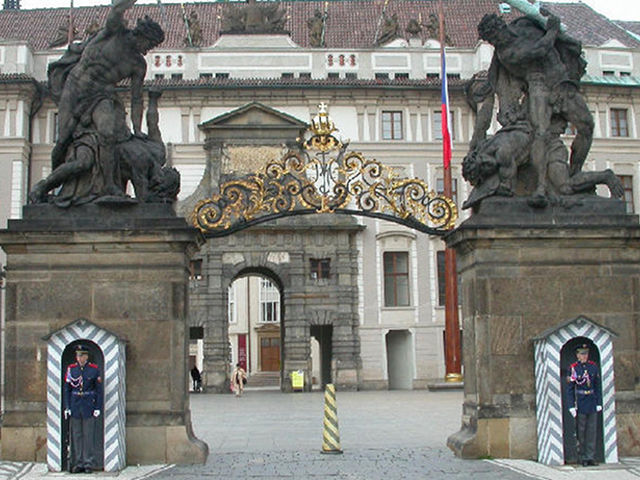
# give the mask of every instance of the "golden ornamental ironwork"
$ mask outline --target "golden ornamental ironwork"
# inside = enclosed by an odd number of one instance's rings
[[[360,152],[347,152],[348,141],[341,141],[332,134],[337,130],[327,111],[326,105],[321,104],[317,116],[312,119],[307,140],[301,140],[302,150],[289,152],[281,159],[267,163],[263,171],[226,182],[220,186],[219,192],[197,204],[191,216],[192,224],[210,236],[221,236],[269,220],[286,216],[316,213],[342,213],[374,217],[393,221],[430,234],[441,235],[453,227],[457,218],[457,208],[451,199],[436,193],[422,180],[415,178],[403,178],[377,160],[367,160]]]

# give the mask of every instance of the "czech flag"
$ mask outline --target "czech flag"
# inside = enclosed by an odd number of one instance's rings
[[[450,166],[452,155],[452,142],[450,130],[451,123],[448,90],[446,67],[445,49],[443,44],[441,48],[441,68],[442,90],[441,129],[442,127],[443,153],[443,164],[445,170],[451,167]]]

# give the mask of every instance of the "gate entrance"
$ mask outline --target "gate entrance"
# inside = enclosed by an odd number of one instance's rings
[[[414,364],[412,354],[412,334],[407,330],[392,330],[387,333],[386,338],[387,363],[388,377],[388,386],[389,390],[395,390],[400,389],[409,390],[413,388],[412,382],[414,374]]]
[[[310,335],[318,342],[319,348],[317,363],[319,364],[319,370],[320,376],[319,380],[320,386],[323,390],[327,384],[332,383],[331,365],[332,351],[332,343],[333,327],[330,325],[312,325],[310,328]]]
[[[316,384],[334,383],[341,391],[362,388],[362,370],[360,324],[362,317],[362,235],[366,227],[356,216],[372,217],[433,235],[443,235],[455,222],[458,213],[452,200],[430,189],[424,181],[416,178],[404,178],[401,171],[348,150],[349,142],[340,138],[324,104],[309,125],[259,103],[252,103],[200,125],[206,136],[207,168],[194,194],[183,202],[179,209],[208,239],[196,260],[202,262],[203,280],[193,283],[191,294],[191,327],[203,327],[204,387],[210,391],[227,392],[230,365],[241,360],[241,351],[250,357],[247,367],[250,374],[279,370],[281,389],[291,390],[290,373],[304,371],[305,390],[311,390],[315,370]],[[280,290],[280,333],[274,324],[267,322],[244,332],[237,331],[229,305],[238,303],[228,288],[234,280],[250,273],[278,279]],[[388,306],[401,308],[396,312],[403,324],[414,315],[407,302],[419,302],[418,295],[409,291],[408,272],[399,272],[393,278],[401,295]],[[410,249],[419,241],[400,227],[380,235],[380,243],[385,250]],[[436,350],[440,332],[425,324],[419,327],[420,340]],[[438,371],[431,358],[421,366],[425,372]],[[381,341],[370,339],[378,348],[386,342],[382,336]],[[312,349],[311,337],[319,342]],[[402,253],[409,264],[410,254]],[[385,283],[392,277],[385,274]]]

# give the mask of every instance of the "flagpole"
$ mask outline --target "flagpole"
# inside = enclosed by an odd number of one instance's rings
[[[458,315],[456,260],[455,250],[445,247],[445,365],[446,373],[445,382],[460,382],[464,379],[461,373],[461,352],[460,331]],[[443,103],[442,108],[443,153],[444,187],[444,196],[452,198],[451,148],[451,142],[449,122],[450,121],[445,53],[445,26],[442,0],[439,0],[438,8],[439,24],[439,35],[442,70],[441,75]]]
[[[68,32],[67,42],[70,46],[73,41],[74,37],[74,24],[73,19],[74,9],[74,5],[73,0],[71,0],[70,3],[69,17]]]

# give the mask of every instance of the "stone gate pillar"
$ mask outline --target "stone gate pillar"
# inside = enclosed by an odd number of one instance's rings
[[[9,220],[8,229],[0,231],[0,244],[7,254],[6,335],[6,408],[3,421],[2,454],[4,460],[27,461],[45,461],[47,446],[47,341],[42,339],[81,317],[122,339],[126,344],[126,438],[127,464],[170,463],[202,463],[209,453],[206,444],[195,438],[192,432],[187,390],[187,286],[189,257],[201,243],[201,235],[173,213],[169,204],[123,204],[115,206],[92,204],[77,206],[67,211],[45,204],[24,207],[24,220]]]
[[[615,332],[636,332],[640,327],[638,293],[640,282],[640,227],[637,216],[625,214],[623,202],[593,197],[584,199],[582,204],[566,210],[558,207],[536,210],[529,209],[524,198],[486,198],[477,212],[446,238],[447,244],[457,251],[461,290],[464,342],[463,346],[465,390],[461,430],[448,438],[448,446],[459,456],[469,458],[484,456],[537,459],[536,398],[534,339],[544,332],[573,318],[586,317]],[[618,429],[618,451],[621,456],[640,455],[640,448],[634,440],[640,437],[639,338],[635,335],[621,335],[613,340],[615,383],[615,418]]]

